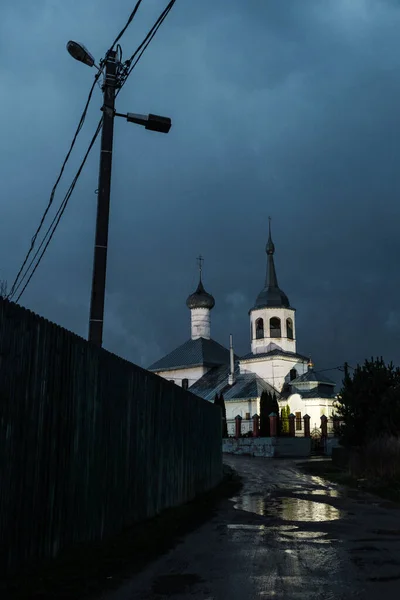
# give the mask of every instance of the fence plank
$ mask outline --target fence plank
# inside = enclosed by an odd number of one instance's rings
[[[165,380],[104,350],[94,347],[81,338],[8,301],[0,299],[0,561],[2,574],[14,572],[33,559],[55,556],[63,548],[75,542],[101,539],[137,521],[151,517],[164,508],[184,502],[217,484],[222,475],[221,421],[219,408]]]

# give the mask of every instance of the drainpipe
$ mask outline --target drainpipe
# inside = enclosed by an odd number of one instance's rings
[[[230,371],[228,379],[228,384],[233,386],[234,382],[234,360],[233,341],[233,337],[231,333],[230,336]]]

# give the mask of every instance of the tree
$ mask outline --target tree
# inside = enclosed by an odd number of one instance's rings
[[[222,411],[222,437],[224,438],[228,438],[227,420],[226,417],[226,408],[224,398],[222,393],[221,392],[219,399],[220,406]]]
[[[343,423],[340,432],[343,445],[348,446],[364,446],[366,442],[385,435],[398,435],[400,430],[400,369],[394,367],[392,363],[386,365],[382,358],[366,360],[363,366],[358,365],[351,376],[346,362],[344,366],[344,375],[342,388],[338,396],[338,401],[336,407],[337,415]]]
[[[281,411],[281,433],[284,434],[288,434],[289,432],[289,419],[290,409],[288,405],[285,406],[287,407],[283,407]]]
[[[259,429],[259,433],[260,437],[269,437],[269,423],[267,403],[267,392],[263,391],[260,398],[260,414]]]
[[[0,280],[0,297],[5,298],[7,297],[7,281]]]
[[[225,402],[222,393],[220,394],[216,393],[215,396],[214,400],[214,404],[220,407],[221,411],[222,425],[222,437],[227,439],[228,435],[227,426]]]
[[[263,391],[260,398],[260,437],[270,437],[270,424],[269,415],[273,412],[279,417],[279,407],[278,402],[275,395],[268,391]]]

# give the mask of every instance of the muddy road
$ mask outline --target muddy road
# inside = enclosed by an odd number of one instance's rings
[[[303,473],[296,466],[296,461],[226,456],[223,461],[238,471],[243,478],[244,486],[238,497],[222,503],[213,519],[184,538],[180,544],[118,590],[101,596],[102,600],[144,600],[169,598],[173,600],[191,599],[198,600],[247,600],[260,598],[317,600],[362,598],[366,600],[380,598],[390,600],[400,598],[400,509],[394,505],[359,492],[349,491],[317,477]]]

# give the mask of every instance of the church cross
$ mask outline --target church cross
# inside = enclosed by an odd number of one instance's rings
[[[200,278],[202,274],[202,265],[204,261],[204,257],[203,259],[202,255],[198,255],[200,256],[198,257],[197,258],[200,274]]]

